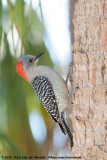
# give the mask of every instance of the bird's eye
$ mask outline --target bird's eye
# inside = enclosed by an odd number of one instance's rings
[[[30,59],[29,62],[32,63],[33,59]]]

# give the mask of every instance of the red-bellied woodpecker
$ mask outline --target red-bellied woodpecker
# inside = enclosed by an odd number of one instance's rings
[[[70,101],[69,98],[69,93],[66,82],[64,80],[57,72],[50,68],[46,66],[40,66],[34,65],[37,63],[37,59],[45,52],[43,52],[36,55],[37,56],[26,55],[19,59],[19,60],[16,67],[18,73],[27,81],[31,84],[37,95],[39,97],[43,104],[45,108],[53,120],[58,123],[63,133],[66,134],[67,131],[71,141],[71,149],[73,145],[73,137],[67,125],[68,123],[68,108],[67,110]]]

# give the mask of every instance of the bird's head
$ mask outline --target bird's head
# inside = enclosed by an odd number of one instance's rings
[[[26,55],[20,58],[17,63],[16,68],[17,71],[19,75],[21,75],[25,80],[29,82],[28,71],[31,70],[32,71],[34,67],[37,63],[38,59],[44,52],[40,53],[34,56],[28,55]]]

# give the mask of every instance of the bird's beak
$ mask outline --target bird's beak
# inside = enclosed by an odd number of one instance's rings
[[[35,58],[33,59],[37,60],[44,52],[43,52],[41,53],[40,53],[34,56]]]

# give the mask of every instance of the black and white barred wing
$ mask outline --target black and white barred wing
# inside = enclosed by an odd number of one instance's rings
[[[55,95],[50,82],[48,79],[48,78],[41,76],[36,76],[31,85],[33,86],[33,88],[35,91],[38,97],[39,97],[43,104],[45,108],[55,122],[58,122],[63,133],[65,134],[65,131],[61,123],[60,117],[59,116],[59,112],[56,100]]]

